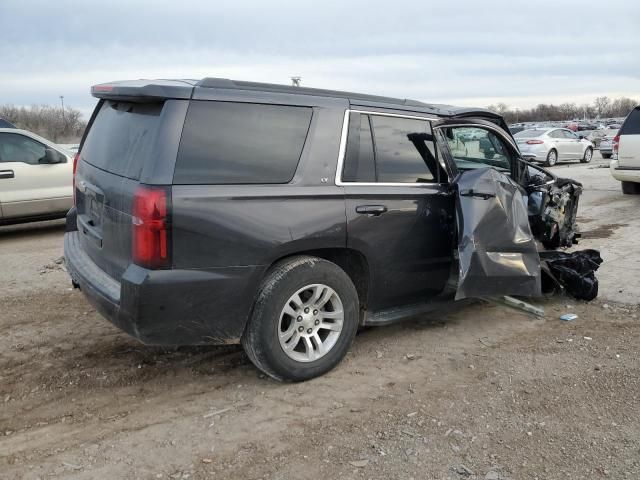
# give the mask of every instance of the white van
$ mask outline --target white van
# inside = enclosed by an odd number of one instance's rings
[[[630,112],[619,131],[613,140],[613,159],[610,165],[610,170],[613,177],[622,182],[622,191],[626,194],[640,194],[640,104]]]

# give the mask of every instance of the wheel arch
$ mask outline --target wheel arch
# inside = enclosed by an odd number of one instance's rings
[[[275,266],[288,259],[301,256],[317,257],[332,262],[342,269],[349,276],[355,287],[359,298],[360,320],[362,322],[363,313],[367,307],[371,281],[369,264],[364,254],[357,250],[349,248],[333,247],[335,248],[323,248],[303,250],[288,253],[275,259],[271,263],[264,271],[257,285],[261,285],[265,278],[268,276]],[[252,305],[251,312],[255,306]],[[258,293],[256,290],[256,299]]]

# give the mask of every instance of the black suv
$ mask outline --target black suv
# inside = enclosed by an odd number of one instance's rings
[[[415,101],[315,89],[207,78],[203,80],[126,81],[94,86],[91,93],[99,99],[74,164],[75,207],[68,213],[64,252],[72,280],[106,318],[147,345],[185,345],[241,343],[256,366],[276,379],[305,380],[332,369],[346,353],[359,326],[387,324],[453,302],[460,274],[475,278],[457,298],[490,294],[539,294],[539,265],[525,260],[536,248],[530,233],[548,246],[565,246],[575,242],[574,220],[579,187],[523,161],[502,117],[487,110],[430,105]],[[476,215],[475,206],[511,204],[505,215]],[[474,231],[487,240],[475,260],[461,250],[461,245],[476,247],[483,241],[468,242]],[[472,184],[458,181],[466,171],[474,173]],[[509,198],[496,191],[510,183],[513,187]],[[493,171],[491,179],[481,171]]]

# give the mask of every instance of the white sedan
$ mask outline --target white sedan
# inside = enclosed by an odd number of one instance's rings
[[[527,129],[515,134],[514,137],[524,159],[532,162],[543,163],[547,166],[554,166],[558,161],[573,160],[579,160],[584,163],[590,162],[593,155],[594,146],[590,141],[585,139],[568,129],[560,128],[546,128],[542,129]]]
[[[19,223],[30,221],[50,219],[63,217],[73,204],[73,156],[55,144],[31,132],[13,128],[0,128],[0,224]]]

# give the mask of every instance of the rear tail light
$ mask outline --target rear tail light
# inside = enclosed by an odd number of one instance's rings
[[[617,136],[613,137],[612,144],[612,150],[614,154],[617,154],[618,152],[620,136],[619,135],[615,135]]]
[[[170,241],[170,192],[168,187],[158,187],[140,186],[135,193],[132,208],[132,255],[134,263],[143,267],[154,269],[159,268],[165,268],[171,266]]]
[[[73,183],[73,202],[75,206],[76,204],[76,176],[77,166],[79,159],[80,154],[79,152],[74,156],[73,163],[72,175]]]
[[[541,140],[528,140],[526,143],[530,145],[537,144],[541,144],[545,143]]]

